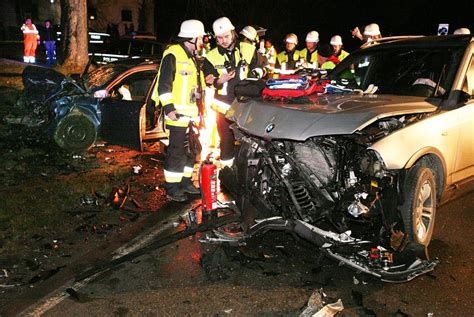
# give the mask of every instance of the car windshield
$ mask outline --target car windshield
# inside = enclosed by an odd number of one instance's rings
[[[421,48],[404,47],[387,49],[372,49],[362,50],[350,55],[329,74],[329,79],[344,83],[351,88],[366,90],[373,86],[377,86],[376,94],[404,95],[430,97],[440,97],[450,90],[463,53],[463,49],[425,47]]]
[[[112,64],[107,64],[96,69],[90,72],[85,75],[84,82],[85,88],[89,91],[94,91],[102,88],[112,80],[127,69],[125,66],[111,63]]]

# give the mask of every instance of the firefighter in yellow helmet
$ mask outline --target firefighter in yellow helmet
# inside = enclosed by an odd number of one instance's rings
[[[277,55],[276,68],[284,69],[289,70],[296,68],[296,63],[299,62],[300,57],[299,53],[296,49],[298,42],[298,38],[294,33],[286,34],[285,41],[285,50],[281,52]]]
[[[200,97],[199,94],[202,77],[202,73],[196,65],[196,56],[202,45],[202,39],[205,33],[203,23],[197,20],[187,20],[182,22],[176,43],[169,45],[163,54],[157,77],[157,84],[152,97],[157,104],[161,102],[165,116],[165,123],[169,133],[169,143],[166,153],[164,165],[165,187],[168,198],[175,201],[182,202],[187,200],[187,194],[200,194],[199,189],[195,187],[191,179],[195,160],[195,156],[185,154],[185,143],[187,136],[188,127],[190,128],[190,121],[199,122],[199,111],[196,99]]]
[[[335,35],[330,39],[330,43],[333,47],[334,51],[334,56],[335,56],[341,61],[349,55],[349,54],[347,51],[343,50],[343,45],[341,36],[337,35]]]
[[[299,52],[300,56],[300,60],[302,59],[307,63],[316,65],[317,61],[317,50],[319,42],[319,33],[316,31],[310,31],[307,35],[305,41],[306,39],[306,48],[305,48]]]
[[[220,162],[221,168],[230,167],[233,165],[235,143],[235,139],[232,131],[230,128],[230,121],[225,118],[225,114],[235,98],[234,89],[239,82],[249,77],[261,78],[264,74],[263,70],[260,66],[255,46],[248,43],[239,41],[238,36],[232,23],[227,17],[222,17],[214,21],[213,26],[213,30],[216,38],[217,46],[208,53],[203,64],[203,70],[206,77],[206,83],[216,89],[216,92],[211,107],[217,111],[217,128],[220,139]]]

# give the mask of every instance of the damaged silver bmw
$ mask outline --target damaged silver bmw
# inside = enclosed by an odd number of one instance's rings
[[[426,250],[433,235],[437,206],[455,196],[456,189],[469,188],[474,177],[474,41],[470,36],[388,38],[354,52],[325,77],[315,79],[324,92],[303,97],[269,99],[241,97],[235,100],[226,116],[232,121],[238,145],[234,168],[221,170],[221,181],[235,196],[246,223],[245,239],[273,229],[293,232],[315,243],[323,254],[360,272],[364,272],[385,281],[403,282],[434,269],[439,260],[428,258]]]

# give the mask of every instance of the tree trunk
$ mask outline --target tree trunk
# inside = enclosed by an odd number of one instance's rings
[[[153,0],[143,0],[142,10],[144,11],[145,27],[145,31],[149,32],[153,34],[156,34],[155,23],[155,1]]]
[[[61,29],[62,27],[61,41],[62,45],[61,50],[63,58],[63,62],[60,66],[61,71],[68,73],[82,73],[88,61],[88,40],[87,17],[87,0],[61,0]]]

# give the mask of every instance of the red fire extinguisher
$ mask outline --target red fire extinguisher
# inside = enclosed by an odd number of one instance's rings
[[[206,160],[201,164],[200,171],[200,183],[202,198],[203,211],[209,212],[217,208],[217,168],[210,160]]]

